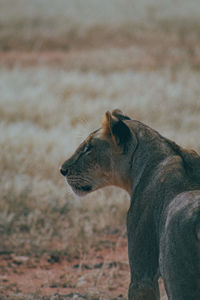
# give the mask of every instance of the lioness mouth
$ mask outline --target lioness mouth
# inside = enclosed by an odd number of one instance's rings
[[[80,185],[79,183],[73,182],[73,179],[71,182],[70,178],[65,177],[67,178],[65,178],[67,184],[69,184],[75,193],[83,192],[87,193],[91,191],[92,191],[92,186],[90,185]]]

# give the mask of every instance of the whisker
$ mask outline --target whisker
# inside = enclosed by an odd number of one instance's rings
[[[70,181],[72,183],[78,183],[80,181],[82,183],[91,183],[92,180],[87,178],[82,177],[78,176],[80,177],[76,176],[78,177],[70,177],[72,176],[68,177],[68,181]]]

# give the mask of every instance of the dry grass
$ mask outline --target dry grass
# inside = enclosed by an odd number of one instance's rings
[[[108,188],[80,199],[73,195],[65,185],[59,173],[59,166],[72,152],[91,130],[98,128],[105,111],[120,108],[132,117],[148,124],[182,145],[193,148],[200,152],[199,134],[200,120],[200,71],[199,39],[200,25],[197,17],[200,9],[198,1],[184,1],[181,12],[179,9],[180,1],[175,1],[172,8],[169,1],[162,2],[158,0],[134,2],[127,1],[122,7],[121,1],[87,1],[87,6],[81,1],[18,1],[18,6],[12,4],[16,1],[1,0],[0,5],[0,67],[0,152],[0,188],[1,192],[0,211],[0,226],[1,238],[0,253],[8,253],[33,257],[51,256],[66,257],[68,261],[76,259],[83,264],[94,254],[107,248],[114,252],[120,245],[126,253],[126,240],[125,217],[129,202],[127,194],[119,189]],[[60,285],[74,281],[77,292],[87,281],[92,287],[87,292],[88,299],[111,299],[112,291],[121,276],[128,285],[128,272],[118,265],[113,269],[106,268],[106,263],[105,267],[88,274],[79,273],[75,279],[73,273],[63,277],[51,278],[51,285]],[[13,286],[12,290],[22,299],[38,299],[41,295],[40,290],[34,292],[32,296],[24,295]],[[162,300],[166,299],[163,293]]]

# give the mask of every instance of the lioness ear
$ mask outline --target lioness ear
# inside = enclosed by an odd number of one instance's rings
[[[130,118],[128,116],[124,115],[122,111],[118,109],[116,109],[112,111],[112,115],[120,120],[130,120]]]
[[[123,152],[126,152],[128,144],[131,138],[131,133],[129,127],[119,118],[115,114],[113,117],[110,112],[106,112],[102,126],[104,134],[105,135],[111,138],[116,146],[120,147]]]

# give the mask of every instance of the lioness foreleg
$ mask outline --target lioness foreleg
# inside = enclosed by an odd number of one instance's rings
[[[129,300],[159,300],[160,298],[160,296],[158,283],[157,279],[153,284],[141,283],[140,282],[139,286],[135,285],[132,281],[130,284],[129,288],[129,292],[128,296]]]
[[[128,247],[130,269],[131,275],[131,282],[129,288],[129,300],[160,300],[160,295],[158,281],[158,258],[155,244],[153,241],[153,235],[149,231],[151,227],[141,223],[139,225],[135,223],[135,217],[130,213],[128,213],[127,218]]]

